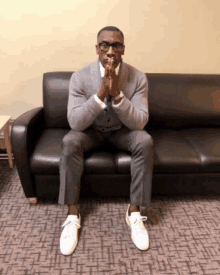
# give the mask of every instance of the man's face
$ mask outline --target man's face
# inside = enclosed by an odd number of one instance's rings
[[[99,56],[99,59],[104,68],[108,62],[108,58],[110,57],[111,58],[112,57],[114,61],[113,64],[115,68],[117,67],[121,60],[121,57],[124,53],[124,46],[121,50],[115,49],[111,46],[109,48],[106,52],[101,49],[100,50],[99,43],[103,43],[106,42],[111,44],[114,43],[124,43],[124,40],[120,33],[121,32],[113,31],[102,31],[97,39],[96,52]]]

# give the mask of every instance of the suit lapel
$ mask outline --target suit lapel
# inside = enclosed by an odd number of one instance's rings
[[[93,86],[95,93],[97,92],[100,86],[101,76],[99,62],[99,60],[96,60],[98,61],[92,63],[91,66],[91,78],[93,85]]]

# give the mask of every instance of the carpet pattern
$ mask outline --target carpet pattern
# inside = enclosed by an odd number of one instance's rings
[[[152,197],[151,205],[148,209],[141,207],[141,214],[149,218],[144,222],[150,237],[150,248],[146,251],[139,251],[132,242],[129,229],[125,221],[125,215],[130,198],[92,199],[84,199],[79,206],[82,219],[78,245],[74,253],[69,256],[61,255],[59,248],[59,240],[62,230],[61,226],[66,219],[68,208],[64,206],[58,205],[57,201],[40,200],[37,205],[31,206],[25,196],[19,179],[16,167],[10,170],[7,161],[3,160],[0,165],[0,275],[45,275],[49,274],[56,275],[67,275],[71,274],[86,275],[125,275],[129,274],[136,275],[187,275],[191,274],[206,275],[220,274],[220,196]]]

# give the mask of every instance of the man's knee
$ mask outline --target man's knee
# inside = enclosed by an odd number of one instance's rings
[[[142,148],[142,149],[146,149],[153,148],[154,143],[153,140],[152,136],[148,134],[145,130],[142,130],[138,131],[134,131],[136,132],[135,135],[134,141],[135,143],[135,147]]]
[[[80,151],[81,150],[82,150],[81,142],[82,140],[82,136],[81,132],[77,132],[72,130],[69,133],[65,135],[62,141],[62,148],[64,155],[72,155],[72,154]]]

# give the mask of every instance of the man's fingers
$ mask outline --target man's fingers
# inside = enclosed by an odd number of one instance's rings
[[[108,65],[106,65],[106,66],[105,70],[106,68],[105,72],[105,76],[108,77],[109,77],[111,73],[110,74],[110,69]]]
[[[113,75],[115,71],[114,66],[106,65],[106,75]]]
[[[115,71],[115,69],[113,63],[114,62],[113,58],[108,58],[108,63],[106,64],[105,71],[105,77],[110,78],[111,78],[111,84],[112,82],[112,77],[114,77]]]
[[[112,76],[112,75],[114,72],[114,70],[113,70],[107,66],[106,66],[105,70],[106,68],[105,72],[105,76],[108,77]]]
[[[110,70],[114,70],[114,68],[113,64],[109,63],[107,63],[106,68]]]
[[[114,60],[114,59],[115,58],[111,57],[112,58],[108,57],[108,62],[111,64],[113,64]]]

